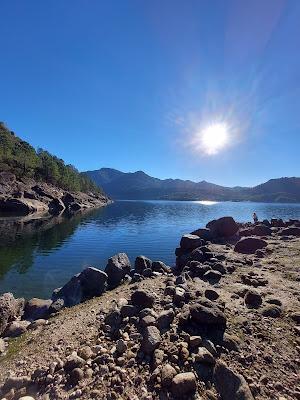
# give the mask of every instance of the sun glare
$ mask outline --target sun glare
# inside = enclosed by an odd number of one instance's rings
[[[224,148],[228,141],[228,129],[226,123],[216,123],[208,126],[200,133],[201,146],[205,153],[209,155],[217,154],[221,150]]]

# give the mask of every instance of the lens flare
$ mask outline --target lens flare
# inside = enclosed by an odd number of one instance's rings
[[[213,155],[216,154],[225,147],[228,142],[229,138],[228,129],[227,125],[224,123],[215,123],[205,127],[201,133],[200,131],[200,146],[205,153],[209,155]]]

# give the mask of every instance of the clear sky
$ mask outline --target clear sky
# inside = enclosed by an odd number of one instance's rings
[[[36,147],[43,147],[81,170],[96,169],[105,166],[127,171],[143,170],[151,175],[162,178],[168,177],[207,181],[227,185],[254,185],[273,177],[300,175],[300,0],[102,0],[0,0],[0,45],[1,51],[0,74],[1,91],[0,102],[0,119],[19,135]],[[200,133],[213,123],[226,126],[226,145],[214,154],[205,154],[195,141]]]

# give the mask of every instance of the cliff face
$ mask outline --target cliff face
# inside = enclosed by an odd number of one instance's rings
[[[273,179],[260,185],[253,187],[226,187],[204,181],[198,182],[194,182],[189,180],[171,179],[165,179],[163,180],[149,176],[142,171],[138,171],[133,173],[126,173],[116,170],[108,168],[104,168],[94,171],[87,171],[85,174],[114,199],[156,199],[179,200],[204,200],[227,201],[250,201],[273,202],[300,202],[300,178],[285,178]]]
[[[0,172],[0,212],[7,213],[14,213],[24,215],[40,212],[49,212],[52,214],[59,214],[64,211],[75,212],[79,210],[95,207],[99,207],[107,205],[110,201],[108,197],[101,193],[96,193],[70,192],[44,182],[38,182],[29,178],[17,179],[15,175],[9,172]]]

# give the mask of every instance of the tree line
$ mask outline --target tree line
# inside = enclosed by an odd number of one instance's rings
[[[8,171],[13,173],[19,178],[32,178],[39,181],[44,181],[66,190],[77,192],[77,191],[88,192],[100,192],[101,190],[85,175],[79,172],[74,166],[65,164],[63,160],[51,154],[47,151],[40,148],[36,151],[30,144],[16,136],[14,132],[9,130],[2,121],[0,123],[0,171]]]

